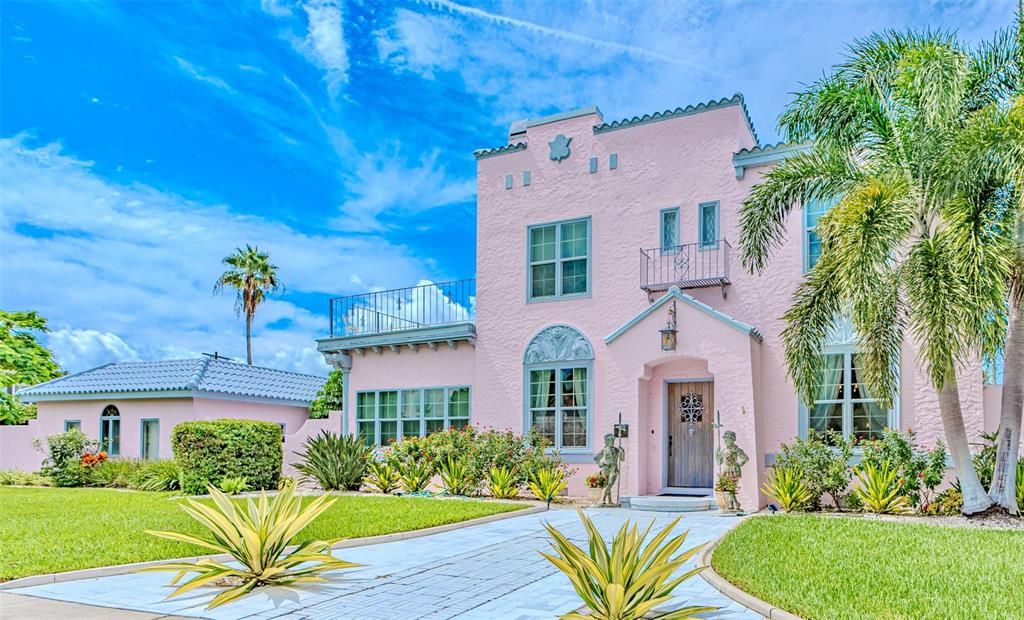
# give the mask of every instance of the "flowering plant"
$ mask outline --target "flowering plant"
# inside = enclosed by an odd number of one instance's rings
[[[81,459],[81,465],[88,467],[92,467],[101,464],[107,459],[108,455],[106,451],[98,451],[100,452],[92,453],[88,452],[84,453]]]
[[[719,492],[732,493],[736,493],[738,488],[737,479],[733,476],[725,474],[720,474],[715,485],[714,490]]]
[[[607,476],[602,472],[599,471],[586,477],[585,481],[586,487],[595,489],[607,487],[608,480]]]

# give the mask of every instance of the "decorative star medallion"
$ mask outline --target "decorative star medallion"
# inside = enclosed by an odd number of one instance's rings
[[[558,134],[549,144],[550,150],[550,159],[558,162],[569,157],[570,153],[570,143],[573,138],[568,138],[562,134]]]

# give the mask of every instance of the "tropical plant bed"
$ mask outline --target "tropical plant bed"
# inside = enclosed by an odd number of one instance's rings
[[[34,575],[154,560],[192,556],[206,553],[202,548],[149,536],[144,530],[168,530],[194,534],[202,533],[201,527],[178,508],[179,501],[172,494],[95,488],[38,488],[0,487],[0,548],[0,581]],[[462,501],[441,501],[429,498],[407,498],[364,494],[342,496],[323,514],[300,534],[298,539],[360,538],[428,528],[528,508],[532,503],[466,500]]]
[[[898,618],[1019,618],[1021,613],[1020,584],[1024,582],[1024,532],[1018,530],[944,526],[878,518],[790,514],[751,518],[724,537],[712,554],[712,567],[724,578],[755,597],[807,619]]]

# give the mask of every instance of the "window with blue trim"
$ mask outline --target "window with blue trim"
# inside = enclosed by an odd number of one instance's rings
[[[71,430],[76,430],[81,432],[81,420],[71,420],[69,419],[64,421],[64,432],[67,432]]]
[[[671,252],[678,251],[679,241],[679,208],[661,210],[661,247],[663,252]]]
[[[805,249],[805,269],[808,270],[812,269],[820,258],[821,252],[821,241],[815,229],[819,220],[834,204],[830,202],[820,201],[810,201],[804,205],[805,229],[804,241]]]
[[[589,219],[582,219],[563,223],[529,227],[528,233],[529,243],[528,254],[528,297],[532,300],[585,294],[589,292]]]
[[[144,460],[155,460],[159,458],[159,423],[157,419],[145,419],[141,421],[141,434],[140,457]]]
[[[461,429],[468,426],[470,418],[470,388],[466,386],[392,390],[356,393],[357,433],[368,446],[387,445],[408,437],[421,437],[449,429]]]
[[[588,409],[587,396],[590,389],[589,376],[587,367],[557,366],[548,368],[530,369],[529,374],[529,387],[528,404],[530,428],[546,439],[550,445],[557,449],[566,448],[587,448]]]
[[[832,431],[861,440],[879,439],[883,430],[893,425],[892,410],[883,408],[876,396],[871,393],[862,379],[862,369],[857,353],[850,351],[825,354],[824,359],[824,368],[815,389],[813,406],[808,410],[808,428],[821,433]]]
[[[704,248],[717,246],[719,233],[719,202],[707,202],[701,203],[698,207],[699,223],[699,239],[700,247]]]
[[[107,452],[109,456],[118,456],[120,444],[120,416],[118,408],[113,405],[109,405],[104,408],[100,418],[100,449]]]

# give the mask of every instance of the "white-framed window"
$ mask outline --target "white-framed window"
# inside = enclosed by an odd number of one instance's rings
[[[75,419],[65,419],[64,422],[64,433],[73,429],[81,432],[81,426],[82,428],[81,420]]]
[[[100,450],[106,451],[109,456],[118,456],[120,445],[120,416],[118,408],[113,405],[107,405],[101,413],[100,422]]]
[[[821,433],[833,430],[845,436],[865,440],[879,438],[885,428],[895,426],[893,410],[884,408],[862,380],[861,368],[856,351],[829,352],[824,355],[825,367],[815,389],[813,406],[807,409],[807,427]]]
[[[699,244],[701,248],[712,248],[717,247],[719,236],[719,201],[701,202],[698,207]]]
[[[834,203],[823,201],[810,201],[804,205],[804,262],[805,272],[813,268],[821,256],[821,241],[815,230],[817,224],[821,217],[830,210]]]
[[[679,219],[680,212],[678,207],[674,208],[662,209],[660,212],[660,239],[662,252],[671,253],[678,252],[680,243],[680,217]]]
[[[528,400],[529,426],[549,441],[555,449],[584,449],[588,447],[588,425],[591,372],[588,365],[576,366],[565,365],[528,369]]]
[[[466,386],[426,388],[358,392],[356,396],[356,415],[357,433],[369,446],[387,445],[406,437],[420,437],[452,428],[461,429],[468,426],[470,418],[470,388]]]
[[[590,218],[528,227],[528,299],[534,300],[587,295],[589,290]]]
[[[149,418],[140,420],[140,458],[144,460],[155,460],[159,458],[159,419]]]

